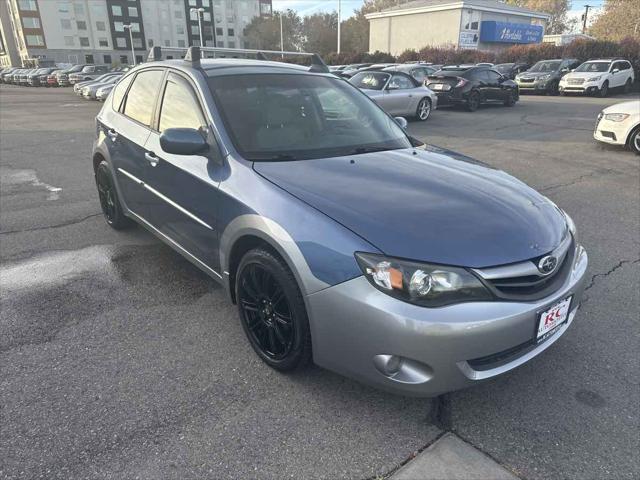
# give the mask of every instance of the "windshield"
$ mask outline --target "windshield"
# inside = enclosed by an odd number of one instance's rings
[[[349,82],[358,88],[374,90],[382,90],[390,77],[390,74],[381,72],[370,71],[366,72],[359,72],[349,79]]]
[[[610,66],[610,62],[585,62],[575,69],[576,72],[607,72]]]
[[[553,72],[557,71],[560,67],[562,61],[539,61],[528,71],[533,72]]]
[[[501,73],[506,73],[510,72],[514,65],[513,63],[507,63],[505,64],[500,64],[495,66],[494,69]]]
[[[237,149],[246,159],[256,161],[279,161],[332,157],[411,147],[408,138],[396,122],[367,97],[344,81],[336,78],[301,74],[247,74],[211,77],[209,85],[226,127]]]

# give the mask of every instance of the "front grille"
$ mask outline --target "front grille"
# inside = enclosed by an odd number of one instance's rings
[[[541,274],[537,269],[537,264],[546,254],[516,265],[474,270],[493,294],[498,298],[515,301],[523,301],[536,300],[551,295],[564,283],[570,272],[574,257],[575,243],[569,235],[553,253],[557,257],[559,262],[554,272],[548,275]]]
[[[520,81],[522,83],[532,83],[536,80],[533,78],[521,78]]]
[[[568,84],[571,85],[580,85],[584,83],[584,79],[580,78],[577,78],[573,79],[568,79]]]

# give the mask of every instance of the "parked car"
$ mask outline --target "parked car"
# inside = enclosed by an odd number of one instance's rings
[[[635,99],[630,101],[619,103],[606,108],[598,115],[593,135],[596,140],[610,144],[626,146],[638,155],[640,155],[640,100]]]
[[[70,85],[74,85],[79,82],[84,81],[94,80],[110,70],[110,66],[106,65],[86,65],[81,71],[69,74],[68,76]]]
[[[4,69],[0,74],[0,82],[3,83],[10,83],[10,79],[13,72],[17,71],[17,67],[11,67]]]
[[[105,101],[113,89],[116,84],[116,83],[112,84],[108,84],[100,87],[96,92],[96,100],[101,101]]]
[[[404,64],[383,68],[382,71],[393,72],[397,71],[406,73],[413,77],[418,83],[423,84],[427,77],[435,72],[439,69],[428,65],[417,63],[411,64]]]
[[[443,67],[443,69],[428,77],[426,85],[437,94],[439,105],[460,105],[465,106],[467,110],[472,112],[478,109],[481,104],[486,103],[500,102],[507,106],[514,106],[519,99],[518,87],[514,81],[507,78],[491,68],[474,66],[470,67],[460,66]]]
[[[256,355],[275,370],[290,371],[311,362],[384,389],[413,396],[430,396],[473,385],[514,369],[543,352],[567,331],[578,310],[587,278],[587,255],[576,237],[576,227],[569,216],[541,194],[502,171],[420,149],[397,123],[347,82],[336,79],[315,55],[311,72],[301,66],[236,59],[200,59],[200,48],[191,47],[184,60],[156,61],[139,65],[121,79],[97,116],[92,161],[100,204],[108,225],[121,230],[134,221],[141,224],[221,284],[238,309],[241,324]]]
[[[573,71],[562,78],[559,85],[560,94],[571,93],[579,93],[589,95],[598,95],[602,97],[606,97],[612,88],[617,88],[624,89],[625,93],[630,92],[634,81],[634,71],[629,61],[621,59],[601,59],[586,61]]]
[[[433,110],[437,109],[438,99],[435,93],[406,73],[402,72],[372,71],[368,70],[358,73],[349,79],[350,83],[360,89],[383,109],[392,116],[405,116],[414,117],[422,121],[427,120]]]
[[[372,65],[371,63],[363,63],[359,64],[353,64],[349,65],[344,69],[336,73],[338,76],[345,78],[349,78],[362,69],[368,67]]]
[[[50,73],[47,77],[46,82],[46,86],[51,87],[58,86],[57,79],[57,75],[60,74],[66,70],[64,69],[57,69]]]
[[[56,74],[56,82],[58,86],[70,86],[69,75],[80,72],[87,64],[78,64],[80,65],[75,65],[68,69],[63,71]]]
[[[55,70],[55,68],[50,67],[46,68],[42,68],[37,70],[33,72],[27,76],[27,84],[30,86],[40,86],[46,84],[46,80],[48,76],[51,72]]]
[[[482,62],[475,64],[475,66],[480,67],[486,67],[493,68],[494,66],[494,64],[492,63],[485,62]]]
[[[532,65],[525,63],[504,63],[493,66],[493,68],[501,74],[509,79],[514,80],[517,74],[527,71]]]
[[[122,76],[124,73],[116,72],[108,72],[94,79],[75,83],[73,88],[75,93],[80,96],[82,95],[81,91],[83,87],[96,83],[104,82],[111,77],[116,76]]]
[[[18,84],[22,86],[27,86],[29,85],[28,80],[30,75],[35,73],[40,69],[36,68],[30,68],[20,73],[18,77]]]
[[[96,99],[96,96],[98,89],[104,86],[117,83],[122,75],[123,74],[115,74],[99,82],[94,82],[84,86],[81,90],[81,94],[83,98],[90,99]]]
[[[539,61],[527,71],[516,75],[515,80],[519,88],[520,92],[528,92],[545,93],[553,95],[558,95],[560,79],[572,69],[578,66],[581,62],[576,59],[570,58],[568,59],[559,59]]]

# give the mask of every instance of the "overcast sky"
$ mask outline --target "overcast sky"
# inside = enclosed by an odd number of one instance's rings
[[[303,16],[321,12],[330,12],[338,9],[338,0],[272,0],[274,10],[287,9],[291,9],[297,11],[299,15]],[[599,7],[603,4],[604,0],[571,0],[571,11],[570,15],[580,17],[584,10],[586,4],[593,6]],[[342,0],[342,17],[346,18],[352,15],[354,10],[359,8],[362,4],[364,0]],[[592,13],[598,13],[595,8]],[[589,12],[591,17],[592,11]]]

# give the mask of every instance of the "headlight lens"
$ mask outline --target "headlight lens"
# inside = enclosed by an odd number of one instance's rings
[[[630,114],[618,113],[613,113],[609,114],[605,114],[604,117],[607,121],[608,120],[615,122],[620,122],[628,118]]]
[[[386,257],[382,255],[356,252],[356,259],[365,276],[374,287],[391,296],[409,303],[426,307],[439,307],[456,303],[475,301],[489,300],[493,298],[491,294],[476,276],[462,268],[450,267],[414,262]]]
[[[593,76],[595,77],[591,77],[586,81],[590,82],[595,81],[599,81],[601,78],[601,76]]]
[[[569,230],[573,237],[575,242],[577,243],[577,228],[573,220],[568,213],[566,213],[563,209],[562,212],[565,217],[566,222]]]

